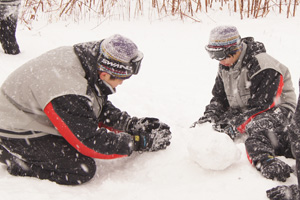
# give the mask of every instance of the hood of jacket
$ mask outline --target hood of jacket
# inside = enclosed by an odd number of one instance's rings
[[[243,62],[246,63],[247,63],[257,55],[261,53],[265,53],[266,51],[264,44],[260,42],[254,41],[254,38],[252,37],[245,37],[247,38],[243,38],[242,41],[243,42],[247,45],[247,48],[246,53],[243,59]]]
[[[98,96],[107,95],[109,95],[115,93],[115,90],[105,83],[99,78],[98,70],[97,67],[98,67],[97,60],[100,54],[100,46],[103,40],[99,41],[95,41],[82,43],[77,44],[73,46],[75,54],[77,55],[80,61],[85,72],[85,77],[88,81],[89,86],[91,87]]]

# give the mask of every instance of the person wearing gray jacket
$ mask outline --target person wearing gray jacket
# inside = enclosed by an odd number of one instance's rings
[[[286,66],[268,54],[264,45],[262,42],[255,41],[253,37],[241,37],[236,27],[232,26],[218,26],[211,30],[209,41],[205,48],[211,58],[219,61],[219,68],[212,91],[213,96],[210,102],[206,107],[204,114],[193,126],[207,122],[212,123],[213,128],[217,131],[226,133],[234,140],[239,137],[246,136],[245,145],[249,162],[265,177],[269,179],[276,179],[284,182],[290,175],[293,169],[287,164],[276,157],[281,156],[292,157],[290,149],[290,142],[284,129],[291,120],[296,108],[296,96],[293,85],[290,71]]]
[[[21,5],[21,0],[0,0],[0,42],[5,53],[8,54],[15,55],[20,53],[19,45],[18,44],[16,38],[16,31],[18,18],[20,3]]]
[[[123,112],[117,108],[108,100],[108,96],[116,92],[116,87],[133,75],[139,72],[143,54],[131,40],[120,35],[114,35],[101,41],[89,42],[56,48],[26,63],[8,76],[1,88],[0,101],[0,161],[7,165],[7,169],[10,174],[18,176],[27,176],[50,180],[59,184],[76,185],[89,181],[95,175],[96,165],[93,159],[112,159],[130,156],[133,151],[157,151],[166,148],[170,143],[171,136],[170,127],[156,118],[142,117],[144,118],[131,117],[127,112]]]

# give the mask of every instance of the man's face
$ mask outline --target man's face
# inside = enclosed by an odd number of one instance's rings
[[[117,86],[122,84],[124,80],[122,79],[111,79],[111,75],[105,72],[102,72],[100,75],[100,79],[104,81],[110,85],[114,90]]]
[[[237,53],[232,56],[226,58],[218,62],[222,65],[225,66],[230,67],[236,62],[239,57],[241,52],[239,50]]]

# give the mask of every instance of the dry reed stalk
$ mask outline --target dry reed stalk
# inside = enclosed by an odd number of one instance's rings
[[[171,12],[173,16],[175,13],[175,1],[177,0],[172,0],[172,12]]]
[[[34,13],[30,14],[30,16],[29,20],[33,20],[36,19],[37,11],[41,8],[42,11],[44,11],[44,9],[43,2],[41,0],[37,2],[29,0],[26,0],[25,5],[26,5],[30,7],[32,7],[33,12]]]
[[[167,14],[166,0],[163,0],[163,3],[160,9],[158,6],[158,14],[160,14],[164,9],[165,14]],[[157,1],[158,0],[156,0],[156,1]]]
[[[236,6],[237,8],[236,4],[236,0],[234,0],[234,12],[238,11],[237,10],[237,9]]]
[[[72,0],[69,0],[65,6],[64,6],[62,11],[60,12],[59,16],[60,18],[63,14],[64,12],[65,14],[65,11],[69,5],[70,5]],[[61,7],[63,4],[63,0],[61,2]]]
[[[240,9],[240,14],[242,20],[243,18],[243,0],[238,0],[239,7]]]
[[[282,0],[280,0],[279,5],[279,13],[281,13],[282,7]]]
[[[47,13],[49,22],[56,14],[61,19],[65,19],[64,15],[72,19],[77,20],[82,17],[91,16],[95,14],[100,18],[104,17],[106,18],[117,17],[125,19],[132,18],[131,13],[134,10],[134,17],[140,14],[143,14],[143,4],[144,0],[25,0],[24,7],[20,16],[22,22],[24,22],[27,26],[32,21],[37,19],[41,11],[43,14]],[[267,16],[270,10],[270,6],[275,5],[279,7],[279,14],[284,10],[283,6],[287,7],[287,18],[291,15],[295,16],[297,6],[299,5],[299,0],[248,0],[247,11],[246,9],[244,0],[156,0],[151,0],[150,6],[160,17],[162,16],[166,17],[171,13],[172,16],[177,16],[184,21],[184,18],[190,18],[197,21],[194,17],[198,11],[202,11],[202,1],[205,3],[205,8],[204,12],[208,12],[208,7],[213,8],[213,6],[220,6],[221,11],[222,7],[227,5],[229,12],[238,12],[239,9],[241,19],[243,19],[243,14],[247,13],[247,17],[253,16],[255,18]],[[218,2],[220,4],[214,4],[214,2]],[[293,1],[294,7],[291,7]],[[227,2],[232,2],[233,4],[229,3]],[[133,9],[132,5],[135,6]]]
[[[255,8],[254,15],[255,18],[258,18],[259,10],[260,12],[260,7],[262,0],[258,0],[258,3]]]
[[[156,8],[157,2],[156,0],[152,0],[152,7],[155,8]]]
[[[182,16],[181,12],[182,14],[181,7],[181,1],[186,1],[184,0],[177,0],[177,7],[175,13],[178,12],[180,13],[180,17],[182,18],[184,16]]]
[[[287,9],[287,18],[289,18],[290,9],[291,1],[292,0],[289,0],[288,6]]]
[[[298,0],[294,0],[294,4],[293,17],[295,17],[296,9],[297,4],[298,6]]]
[[[192,17],[193,15],[193,9],[191,0],[189,0],[188,3],[188,11],[191,15]]]
[[[268,10],[268,2],[269,4],[268,0],[265,0],[264,5],[262,9],[263,11],[262,12],[262,16],[264,16],[266,12],[267,14]]]
[[[201,1],[199,0],[197,2],[196,12],[200,11],[201,13],[202,8]]]
[[[105,11],[104,8],[104,0],[101,0],[101,13],[103,16]]]
[[[75,5],[77,1],[78,0],[71,0],[71,4],[69,8],[66,10],[66,14],[69,13],[71,14],[74,9]]]
[[[165,5],[166,7],[165,3],[165,0],[163,2],[163,4],[160,9],[157,1],[158,0],[156,0],[157,8],[157,14],[158,12],[159,16],[163,9],[164,10],[166,14],[167,11]]]
[[[256,0],[252,0],[251,11],[251,15],[253,15],[256,2]]]
[[[181,15],[189,18],[197,22],[201,22],[201,21],[194,18],[190,16],[185,14],[186,13],[181,13]]]
[[[137,3],[136,9],[137,7],[139,11],[142,11],[142,0],[137,0],[137,1],[136,5]]]
[[[250,15],[250,4],[251,6],[250,0],[248,0],[248,7],[247,16],[249,19]]]

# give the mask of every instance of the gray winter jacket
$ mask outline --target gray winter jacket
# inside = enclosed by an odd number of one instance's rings
[[[130,155],[132,152],[132,136],[126,133],[118,133],[108,132],[107,129],[99,127],[99,124],[105,124],[106,119],[111,123],[107,124],[113,129],[117,129],[122,132],[126,132],[126,129],[131,118],[126,112],[122,112],[111,104],[107,99],[107,95],[114,92],[112,88],[100,80],[97,70],[97,61],[100,42],[92,42],[80,44],[73,46],[61,47],[50,51],[26,63],[11,74],[3,84],[1,88],[0,99],[0,137],[5,138],[22,138],[27,139],[40,137],[49,134],[62,136],[75,148],[81,153],[90,157],[101,158],[115,158]]]
[[[280,94],[276,100],[276,104],[285,107],[294,112],[295,112],[296,102],[296,97],[291,78],[291,75],[287,67],[282,64],[266,53],[264,52],[255,55],[255,59],[257,60],[260,69],[251,74],[249,72],[249,68],[243,67],[243,59],[245,55],[248,46],[244,43],[242,43],[243,47],[240,57],[236,64],[228,70],[219,70],[219,75],[223,81],[224,87],[229,104],[231,108],[235,108],[248,109],[249,102],[248,101],[251,97],[250,88],[251,84],[251,80],[258,74],[267,69],[272,69],[282,75],[282,90]],[[268,92],[266,91],[261,91],[268,95]],[[274,94],[269,94],[273,99]]]
[[[265,47],[262,43],[254,41],[254,38],[242,38],[243,49],[237,62],[230,68],[220,65],[219,70],[212,93],[213,97],[210,103],[206,108],[205,113],[207,115],[211,115],[218,121],[222,121],[224,117],[228,119],[228,115],[234,115],[234,120],[230,120],[242,134],[244,131],[247,124],[257,115],[278,106],[283,107],[288,110],[288,112],[294,113],[296,105],[296,97],[291,78],[291,75],[287,67],[282,64],[266,53]]]

